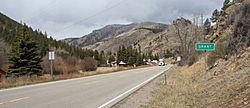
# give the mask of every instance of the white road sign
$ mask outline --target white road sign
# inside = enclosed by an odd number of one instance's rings
[[[55,59],[54,54],[54,50],[53,52],[49,52],[49,60],[54,60]]]
[[[181,61],[181,57],[179,56],[178,56],[176,61],[179,62]]]

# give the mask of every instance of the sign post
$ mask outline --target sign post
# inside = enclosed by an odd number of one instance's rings
[[[54,79],[54,67],[53,63],[55,56],[54,55],[54,51],[50,51],[49,54],[50,66],[51,64],[50,68],[51,66],[51,75],[53,81]]]
[[[164,74],[164,85],[166,85],[167,81],[167,77],[165,72]]]
[[[196,43],[195,46],[196,51],[206,51],[204,52],[209,51],[214,51],[215,49],[215,43]],[[206,54],[205,62],[207,62],[207,55],[209,54]],[[206,68],[208,67],[204,67]],[[205,69],[205,70],[206,70],[207,69]]]

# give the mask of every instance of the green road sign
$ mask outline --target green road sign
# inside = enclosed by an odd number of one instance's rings
[[[213,43],[196,43],[195,45],[195,49],[198,51],[211,51],[215,50],[215,44]]]

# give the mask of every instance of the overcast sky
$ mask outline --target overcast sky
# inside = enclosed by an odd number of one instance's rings
[[[60,39],[72,37],[80,37],[91,32],[92,30],[100,28],[108,24],[126,24],[134,22],[142,22],[147,21],[163,23],[170,23],[172,20],[181,16],[188,18],[192,18],[194,15],[205,14],[203,15],[209,17],[214,9],[220,9],[224,0],[0,0],[0,12],[1,12],[19,22],[24,22],[36,29],[40,29],[40,30],[45,31],[50,35],[57,39]]]

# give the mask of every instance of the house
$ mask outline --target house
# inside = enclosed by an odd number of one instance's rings
[[[118,65],[119,66],[127,66],[127,64],[125,62],[121,61],[120,62]]]
[[[156,65],[158,64],[158,60],[153,60],[152,59],[151,64]]]

